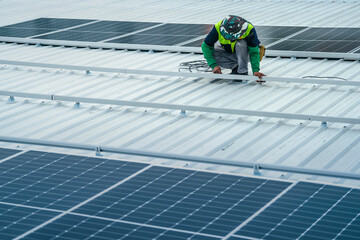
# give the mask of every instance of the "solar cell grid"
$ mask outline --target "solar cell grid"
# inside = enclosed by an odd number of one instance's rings
[[[281,42],[269,47],[268,49],[271,50],[278,50],[301,51],[324,52],[341,52],[345,53],[350,51],[358,47],[359,43],[352,41],[321,41],[315,40],[311,41],[303,40],[298,40],[288,39],[290,40],[285,40]]]
[[[117,33],[129,33],[140,30],[155,26],[159,24],[160,23],[140,22],[118,21],[101,21],[93,23],[87,25],[75,28],[71,30],[80,31],[102,32]]]
[[[53,31],[52,29],[40,28],[42,29],[30,28],[14,28],[4,27],[0,27],[0,36],[9,37],[15,37],[24,38],[37,35],[42,34]]]
[[[360,36],[360,28],[319,28],[315,27],[307,30],[291,38],[291,39],[308,40],[340,40],[340,41],[344,40],[355,41],[359,42]]]
[[[141,32],[144,34],[151,34],[165,36],[195,36],[199,36],[204,35],[210,32],[213,27],[213,25],[201,24],[178,24],[168,23],[163,25],[162,25],[152,29]]]
[[[133,163],[100,158],[30,151],[13,157],[1,163],[0,188],[0,239],[10,239],[23,234],[29,239],[112,239],[116,238],[127,239],[220,239],[229,235],[229,239],[237,240],[244,239],[301,239],[356,239],[360,234],[360,189],[356,189],[305,182],[300,182],[295,185],[289,182],[199,171],[154,166],[144,169],[147,164]],[[75,206],[72,212],[64,212]],[[121,181],[132,174],[125,182]],[[45,222],[45,226],[37,227]]]
[[[143,226],[129,223],[117,222],[109,220],[93,218],[89,218],[84,216],[78,216],[73,214],[69,214],[27,236],[26,239],[50,239],[48,238],[57,239],[86,239],[90,238],[99,239],[156,239],[164,239],[162,240],[175,239],[214,240],[219,240],[219,238],[209,236],[197,235],[196,234],[159,228]]]
[[[0,148],[0,160],[4,159],[13,155],[22,151],[18,150],[4,148]],[[1,168],[1,164],[0,166]]]
[[[41,224],[55,216],[59,214],[58,212],[30,208],[18,206],[13,206],[6,204],[0,203],[0,239],[5,240],[9,239],[13,239],[18,236],[31,229]]]
[[[97,42],[101,41],[115,37],[119,35],[119,33],[98,32],[86,32],[70,30],[66,30],[68,31],[63,31],[44,35],[36,37],[34,38],[39,39],[46,39],[59,40],[76,41]]]
[[[40,207],[50,207],[54,209],[66,210],[74,206],[143,168],[145,164],[132,163],[86,157],[30,151],[15,157],[1,164],[3,171],[0,177],[0,190],[1,192],[0,201]]]
[[[142,33],[130,35],[124,37],[113,39],[105,42],[114,43],[139,44],[158,45],[170,46],[179,44],[180,43],[190,40],[194,38],[194,36],[190,36],[180,35],[177,36],[173,35],[167,35],[167,36],[152,34],[143,34],[143,31]]]
[[[71,27],[87,23],[94,21],[95,20],[75,19],[55,18],[38,18],[36,19],[27,21],[19,23],[6,26],[6,27],[17,28],[22,28],[37,29],[44,28],[48,29],[57,30]]]
[[[187,231],[223,236],[234,229],[243,221],[266,204],[289,185],[290,183],[266,181],[258,179],[250,179],[233,176],[191,171],[190,170],[170,169],[158,167],[153,167],[116,188],[76,210],[79,213],[128,221]]]
[[[326,185],[307,183],[299,183],[274,203],[262,212],[235,234],[245,236],[266,239],[331,239],[342,236],[347,229],[353,226],[360,213],[360,202],[353,199],[360,199],[360,190]],[[360,236],[360,229],[358,229],[355,236]]]

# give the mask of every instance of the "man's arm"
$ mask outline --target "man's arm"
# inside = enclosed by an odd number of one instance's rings
[[[253,28],[250,33],[248,37],[246,37],[246,39],[248,46],[248,50],[250,61],[251,66],[252,68],[253,74],[261,79],[262,79],[262,76],[266,76],[262,73],[258,71],[260,71],[260,53],[259,46],[260,42],[257,36],[257,34],[255,28]]]
[[[201,47],[204,57],[206,60],[209,66],[212,68],[214,73],[221,73],[221,70],[216,61],[214,57],[214,46],[215,44],[218,40],[218,34],[214,26],[212,30],[209,34],[208,34],[203,43]]]

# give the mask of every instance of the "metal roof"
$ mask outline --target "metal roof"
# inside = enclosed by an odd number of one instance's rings
[[[216,79],[210,74],[206,77],[178,73],[178,67],[181,62],[204,59],[201,54],[166,51],[158,52],[151,51],[79,48],[59,46],[39,46],[26,44],[0,43],[0,70],[1,91],[14,92],[15,100],[9,99],[9,94],[0,95],[0,122],[1,136],[111,147],[187,156],[283,166],[354,173],[360,173],[360,130],[358,122],[352,123],[347,120],[358,121],[360,113],[359,60],[274,57],[267,57],[261,62],[262,71],[270,77],[266,84],[240,83],[225,79]],[[0,3],[5,25],[39,17],[53,17],[132,20],[141,15],[143,20],[191,23],[213,23],[238,8],[239,12],[248,14],[247,18],[258,24],[287,25],[340,26],[359,27],[359,3],[352,1],[345,2],[311,1],[260,1],[265,13],[250,13],[254,3],[249,1],[189,1],[173,2],[159,1],[138,1],[134,4],[127,1],[89,1],[72,1],[71,7],[60,7],[58,3],[45,4],[41,1],[28,1],[20,5],[18,1]],[[234,167],[166,160],[142,157],[141,160],[198,168],[206,168],[252,174],[252,170]],[[307,176],[309,178],[358,186],[359,181]],[[305,178],[298,175],[275,172],[262,172],[265,176],[289,178]],[[106,153],[104,156],[130,159],[139,157]],[[187,110],[185,115],[180,112],[183,105],[196,106],[194,110]],[[323,120],[309,120],[299,119],[303,116],[321,116]],[[259,115],[242,112],[229,114],[228,109],[255,112]],[[94,99],[87,103],[80,100],[80,105],[76,105],[76,98]],[[2,146],[15,147],[19,144],[0,142]],[[348,14],[334,17],[341,10],[347,10]],[[131,105],[138,102],[151,104],[138,107]],[[19,9],[18,14],[9,15],[10,9]],[[279,17],[279,13],[293,9],[283,17]],[[289,17],[295,10],[300,15],[293,18]],[[19,97],[25,93],[33,94],[26,97]],[[34,11],[21,11],[27,7]],[[56,96],[63,96],[62,100],[56,100]],[[34,146],[20,145],[26,149]],[[83,151],[73,149],[74,154]],[[223,110],[212,112],[214,108]],[[154,104],[163,104],[160,108]],[[289,119],[284,114],[291,114]],[[213,14],[215,7],[218,11]],[[271,113],[270,117],[264,113]]]

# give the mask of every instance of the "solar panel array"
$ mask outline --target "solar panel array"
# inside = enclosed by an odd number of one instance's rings
[[[141,163],[37,151],[29,151],[16,154],[0,163],[0,239],[109,239],[238,239],[360,239],[360,189],[305,182],[284,181],[159,166]],[[1,156],[12,153],[7,149],[0,149]]]
[[[140,44],[151,45],[200,47],[207,34],[213,27],[213,25],[205,24],[189,24],[137,22],[119,21],[108,21],[77,19],[45,18],[40,18],[3,27],[0,27],[0,36],[9,37],[44,39],[71,41],[101,42],[112,43]],[[341,53],[356,52],[360,46],[360,28],[332,28],[276,26],[255,26],[256,30],[258,34],[260,41],[271,50],[299,51],[322,52],[336,52]]]

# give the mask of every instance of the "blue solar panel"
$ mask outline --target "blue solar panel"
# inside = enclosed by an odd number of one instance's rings
[[[85,214],[120,220],[152,225],[180,230],[220,236],[224,236],[269,202],[290,184],[286,182],[247,178],[236,176],[159,167],[152,168],[135,177],[76,210],[77,213]]]
[[[10,149],[4,148],[0,148],[0,160],[4,159],[13,155],[21,151],[19,150]]]
[[[31,208],[18,206],[14,206],[0,203],[0,239],[2,240],[13,239],[18,236],[31,229],[45,222],[60,213],[57,212]]]
[[[208,236],[192,234],[192,233],[171,230],[162,228],[143,226],[130,223],[118,222],[109,220],[90,217],[87,217],[69,214],[49,224],[45,227],[27,236],[26,239],[32,239],[36,240],[41,239],[49,239],[56,235],[61,239],[85,239],[89,238],[96,239],[152,239],[174,240],[178,239],[211,240],[219,240],[219,238]]]
[[[314,240],[321,239],[359,239],[360,233],[359,223],[360,209],[360,190],[348,188],[312,183],[300,182],[269,207],[267,208],[245,226],[237,232],[238,235],[263,239],[310,239]]]
[[[156,166],[146,164],[98,158],[34,151],[30,151],[15,156],[0,164],[0,239],[12,239],[20,235],[28,239],[154,239],[197,239],[216,240],[224,238],[233,240],[254,239],[313,239],[360,239],[360,189],[303,182],[295,184],[291,182],[224,174]]]
[[[11,203],[40,207],[44,207],[61,210],[67,210],[94,195],[143,168],[147,164],[133,163],[105,159],[50,153],[34,151],[30,151],[13,158],[0,164],[2,172],[0,176],[0,201]]]

